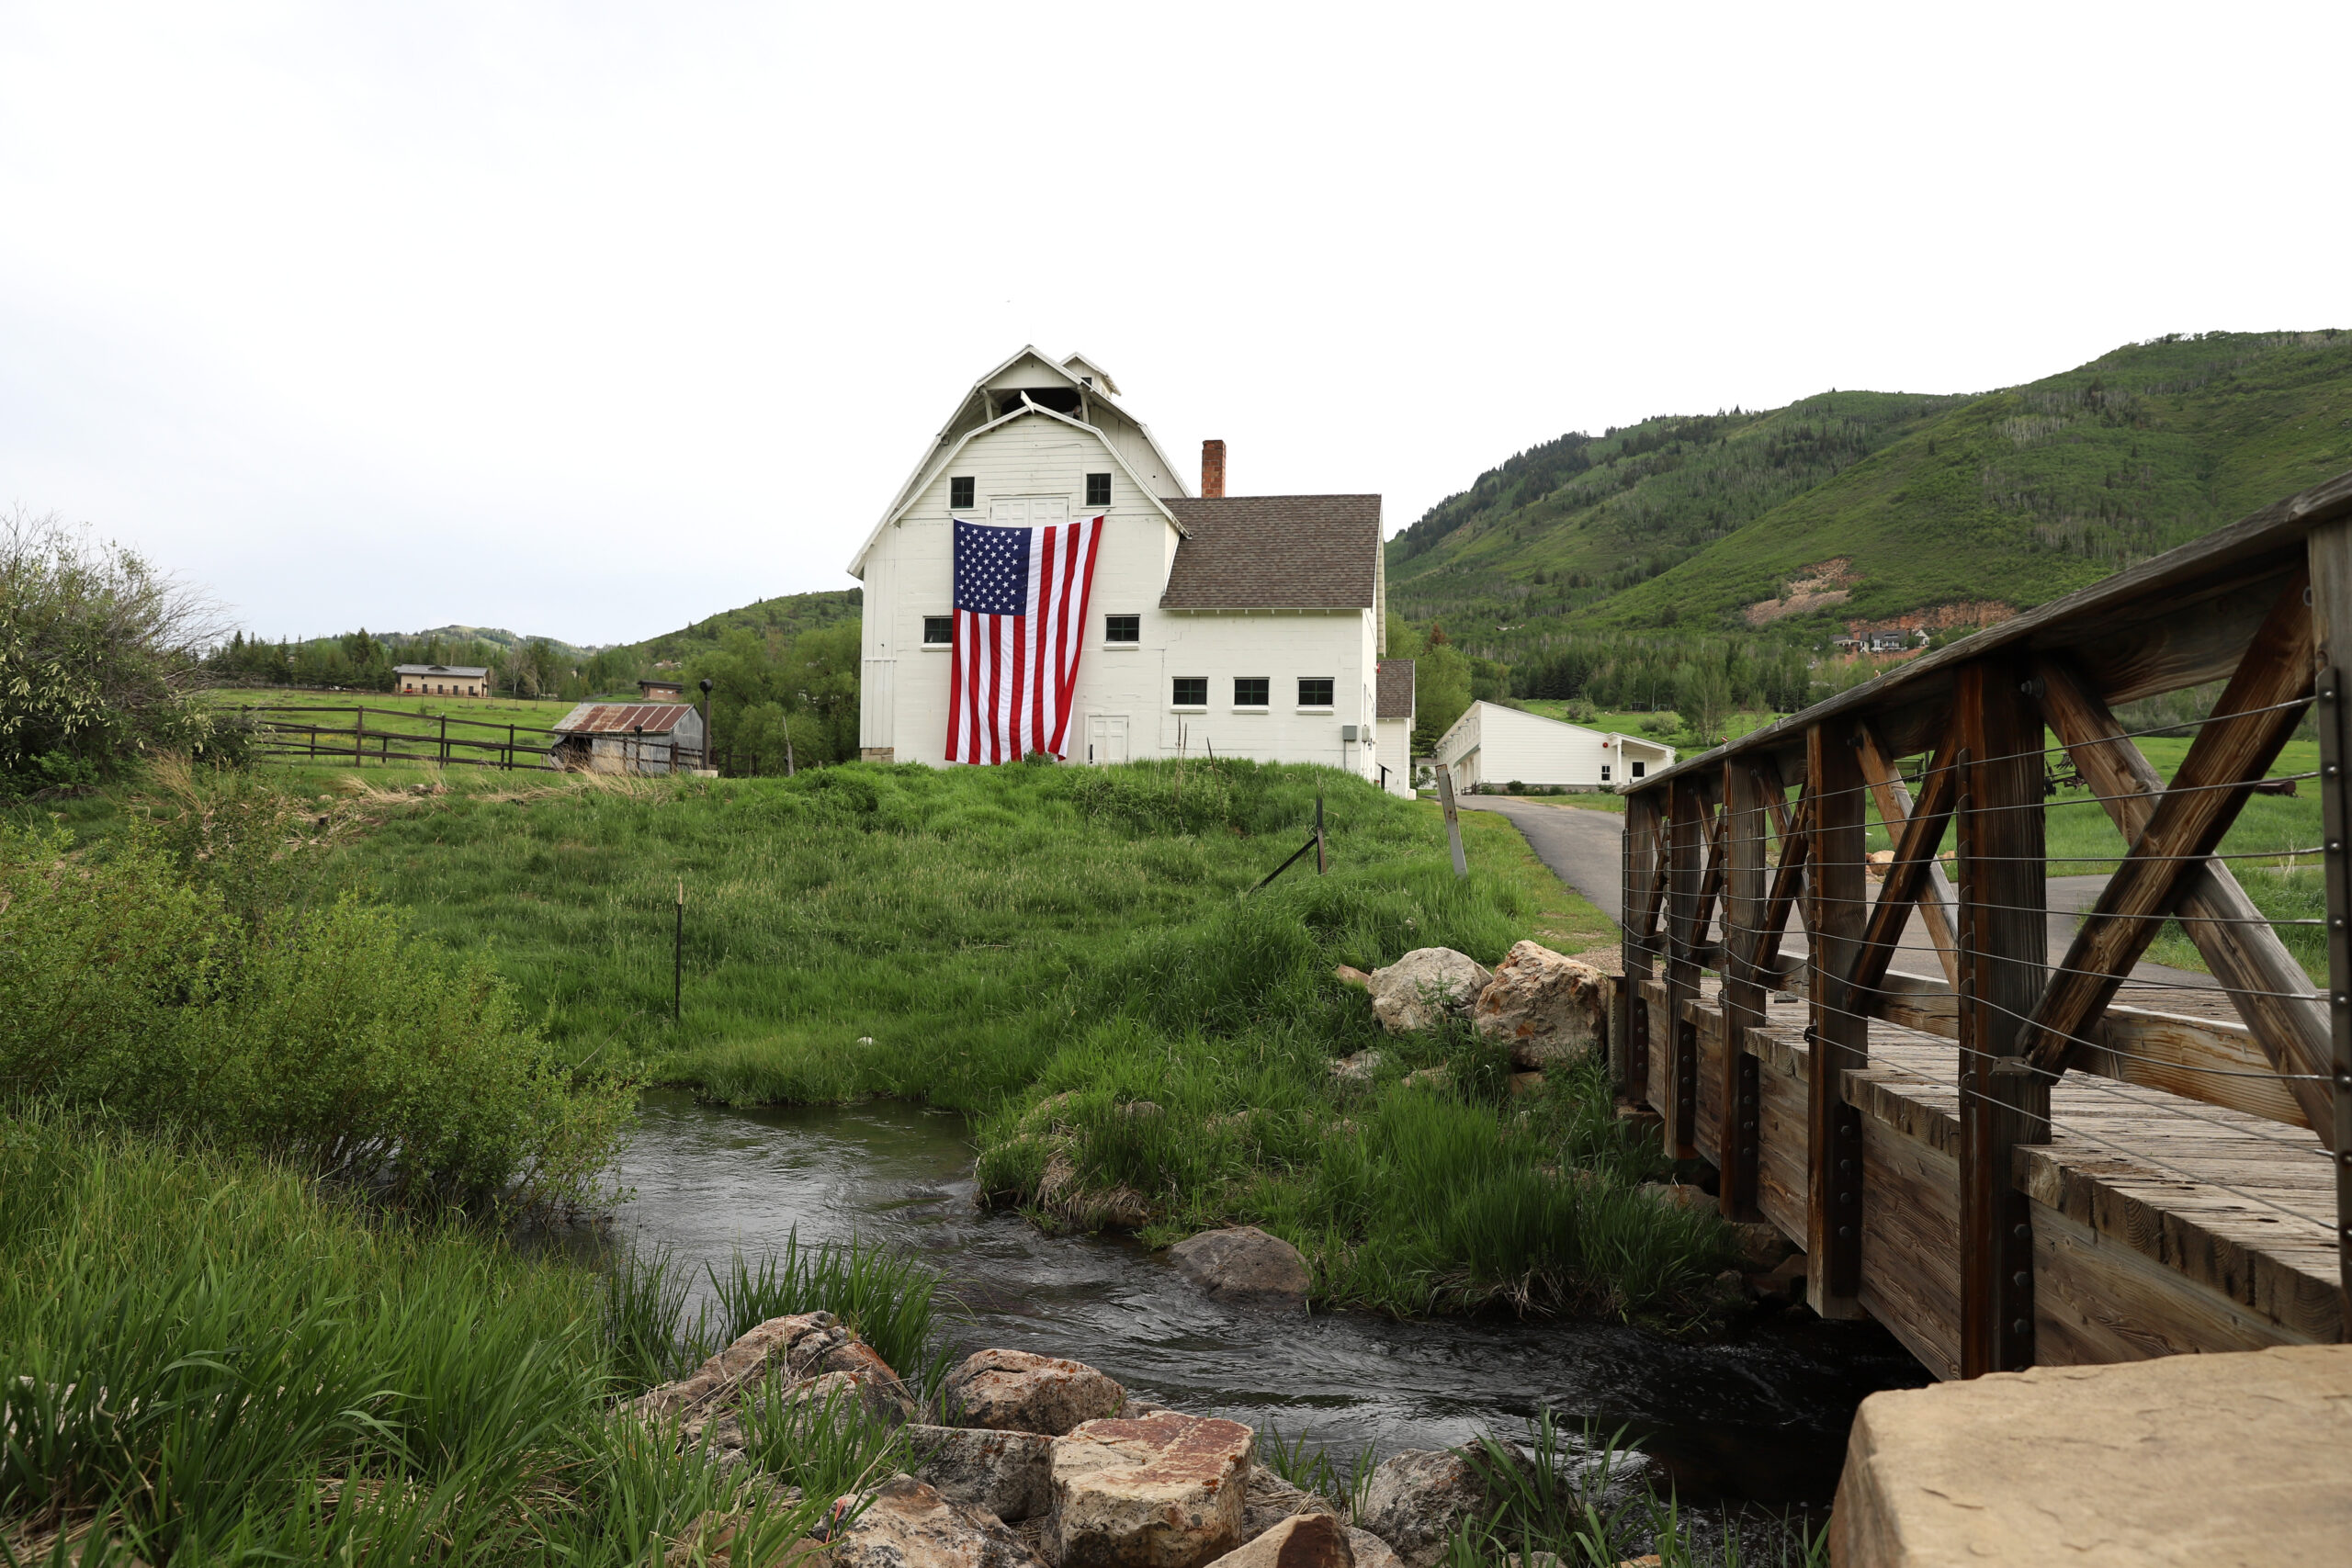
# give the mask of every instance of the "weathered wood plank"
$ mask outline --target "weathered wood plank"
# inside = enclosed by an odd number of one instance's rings
[[[2175,1354],[2259,1349],[2272,1345],[2313,1342],[2310,1337],[2256,1314],[2064,1213],[2036,1203],[2032,1207],[2037,1362],[2043,1365],[2094,1364]]]
[[[2317,716],[2323,761],[2322,790],[2328,930],[2330,1051],[2326,1059],[2334,1090],[2332,1106],[2312,1115],[2334,1157],[2336,1252],[2346,1334],[2352,1337],[2352,518],[2341,518],[2315,529],[2306,542],[2312,583],[2312,612],[2322,700]]]
[[[1808,1105],[1805,1080],[1794,1071],[1804,1051],[1801,1040],[1791,1043],[1765,1032],[1750,1032],[1751,1060],[1758,1063],[1758,1102],[1757,1209],[1794,1244],[1802,1246],[1807,1237],[1808,1156]]]
[[[2294,1119],[2308,1126],[2324,1124],[2334,1103],[2326,1085],[2304,1075],[2324,1075],[2331,1047],[2327,1012],[2314,997],[2310,979],[2223,863],[2211,861],[2183,869],[2176,914],[2185,931],[2225,986],[2273,1070],[2291,1076],[2279,1087],[2300,1110]],[[2109,708],[2065,660],[2045,656],[2033,665],[2042,713],[2128,843],[2143,832],[2165,784],[2137,746],[2124,737]],[[2182,1089],[2193,1098],[2207,1098],[2197,1087]]]
[[[1923,792],[1916,810],[1906,818],[1898,813],[1886,823],[1895,840],[1893,862],[1886,868],[1877,902],[1872,907],[1855,968],[1843,986],[1843,1007],[1865,1013],[1872,1010],[1871,992],[1890,965],[1951,818],[1959,773],[1953,762],[1953,741],[1949,734],[1931,758],[1923,779]],[[1858,770],[1866,780],[1871,749],[1867,726],[1857,724]]]
[[[1860,1303],[1939,1378],[1961,1376],[1960,1266],[1951,1241],[1960,1224],[1958,1167],[1950,1156],[1871,1115],[1862,1117],[1862,1152],[1869,1201],[1863,1213]]]
[[[1768,977],[1758,963],[1769,903],[1767,841],[1770,815],[1763,784],[1745,762],[1726,765],[1723,835],[1724,937],[1727,957],[1723,997],[1729,1029],[1726,1048],[1716,1058],[1721,1075],[1713,1097],[1722,1107],[1719,1138],[1713,1145],[1720,1176],[1719,1208],[1725,1218],[1745,1219],[1755,1211],[1758,1173],[1758,1081],[1756,1062],[1746,1047],[1746,1032],[1764,1022]]]
[[[1705,876],[1703,852],[1707,837],[1706,801],[1697,781],[1685,779],[1670,789],[1667,804],[1668,912],[1667,976],[1669,997],[1663,1040],[1665,1063],[1664,1099],[1653,1100],[1662,1114],[1667,1149],[1676,1159],[1695,1157],[1696,1095],[1695,1040],[1683,1015],[1683,1004],[1697,994],[1702,974],[1694,951],[1706,935],[1697,923],[1701,891]],[[1654,1065],[1653,1086],[1659,1084]]]

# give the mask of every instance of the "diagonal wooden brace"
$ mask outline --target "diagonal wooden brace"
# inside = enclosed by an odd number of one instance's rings
[[[1940,863],[1931,858],[1927,863],[1927,875],[1917,896],[1917,908],[1948,984],[1958,986],[1959,960],[1951,917],[1957,898]],[[1899,837],[1915,807],[1892,758],[1888,756],[1873,728],[1866,724],[1860,727],[1864,773],[1883,820],[1891,837]]]
[[[2303,599],[2305,576],[2298,572],[2257,630],[2222,697],[2192,742],[2170,787],[2158,798],[2126,856],[2075,936],[2063,967],[2053,973],[2031,1020],[2018,1036],[2019,1052],[2039,1070],[2062,1072],[2083,1037],[2177,905],[2185,875],[2211,854],[2301,717],[2300,707],[2285,706],[2312,691],[2315,651],[2312,617]]]
[[[1888,821],[1890,829],[1900,827],[1894,858],[1883,881],[1880,895],[1871,910],[1859,958],[1843,988],[1840,1006],[1869,1016],[1880,1011],[1879,987],[1893,961],[1903,931],[1914,905],[1917,903],[1951,818],[1958,793],[1959,771],[1955,763],[1957,727],[1951,728],[1927,766],[1917,804],[1909,813]],[[1863,770],[1867,777],[1872,748],[1866,739],[1861,749]]]
[[[2334,1099],[2325,1079],[2332,1053],[2330,1021],[2307,975],[2223,862],[2209,861],[2184,870],[2174,915],[2228,991],[2241,1017],[2316,1131],[2329,1126]],[[2121,729],[2102,698],[2063,659],[2043,656],[2033,664],[2041,711],[2128,843],[2143,832],[2164,786],[2159,773]]]

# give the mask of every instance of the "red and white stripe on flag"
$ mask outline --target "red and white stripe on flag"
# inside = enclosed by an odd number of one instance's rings
[[[1104,518],[1096,517],[1030,528],[956,523],[956,584],[946,761],[978,764],[1008,763],[1036,750],[1065,757],[1091,584]]]

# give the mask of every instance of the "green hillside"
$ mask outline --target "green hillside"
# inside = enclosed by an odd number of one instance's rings
[[[2087,583],[2352,466],[2352,334],[2335,332],[2206,334],[2128,345],[2075,370],[1974,398],[1837,391],[1773,411],[1654,420],[1595,439],[1574,435],[1520,455],[1389,542],[1391,605],[1416,620],[1442,619],[1455,639],[1504,658],[1532,656],[1557,634],[1651,628],[1709,632],[1770,628],[1815,642],[1850,621],[1883,621],[1943,608],[1960,621],[1978,604],[2026,608]]]
[[[716,649],[729,633],[747,630],[768,641],[789,640],[809,631],[859,618],[862,613],[862,588],[775,596],[707,616],[685,627],[628,646],[629,650],[648,660],[677,661],[701,651]]]

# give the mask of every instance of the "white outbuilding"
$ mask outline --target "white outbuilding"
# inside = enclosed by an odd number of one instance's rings
[[[1674,763],[1675,749],[1657,742],[1616,732],[1605,732],[1481,700],[1473,703],[1438,742],[1435,760],[1451,769],[1456,789],[1466,790],[1483,783],[1498,788],[1513,782],[1537,788],[1611,789]]]

